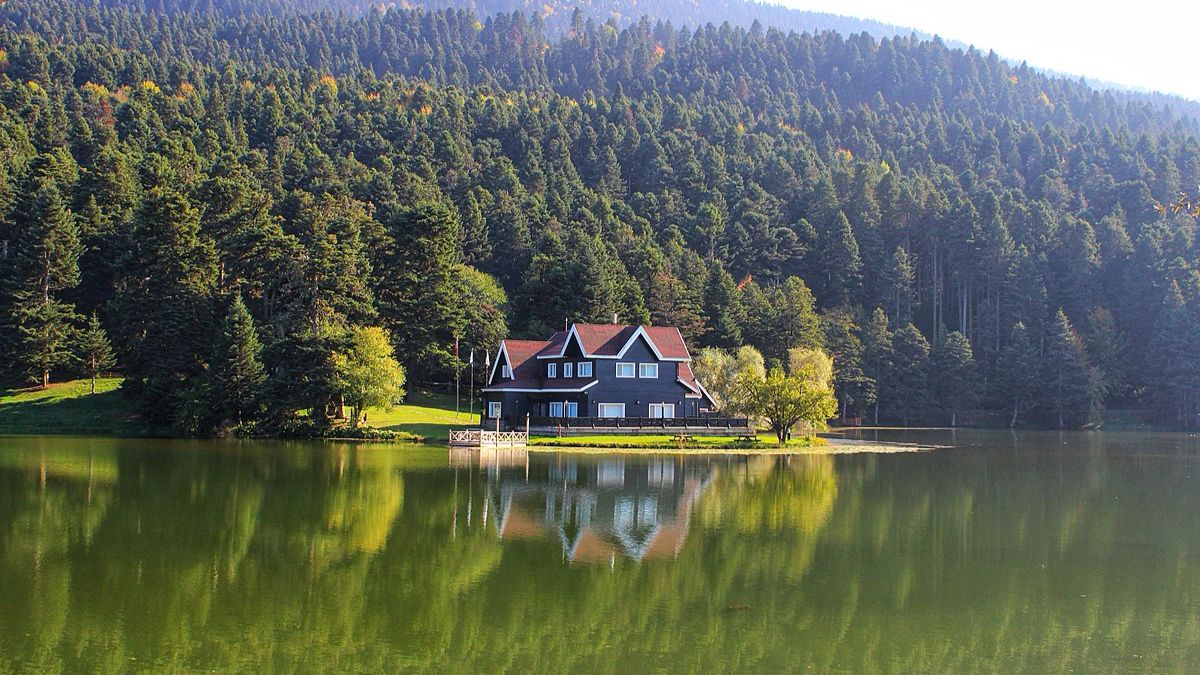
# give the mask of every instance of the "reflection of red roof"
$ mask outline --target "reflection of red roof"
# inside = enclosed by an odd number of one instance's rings
[[[509,508],[501,528],[500,537],[505,538],[518,538],[525,539],[540,538],[545,535],[543,529],[539,524],[535,516],[529,513],[517,503],[512,503]]]
[[[687,535],[687,522],[677,522],[670,526],[659,528],[654,537],[646,549],[643,557],[647,559],[664,558],[675,558],[682,548]]]
[[[570,557],[572,562],[605,562],[610,561],[617,551],[610,542],[588,528],[583,531],[580,535]]]

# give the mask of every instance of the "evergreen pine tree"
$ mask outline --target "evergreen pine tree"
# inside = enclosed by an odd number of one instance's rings
[[[876,308],[870,319],[861,329],[860,338],[863,349],[862,367],[864,375],[875,383],[875,398],[873,408],[873,424],[879,425],[879,400],[885,397],[884,390],[890,384],[889,379],[894,366],[893,341],[893,334],[889,327],[887,313],[881,308]]]
[[[169,188],[157,187],[148,191],[134,213],[129,245],[117,262],[116,294],[111,309],[126,376],[123,385],[137,401],[148,424],[161,427],[175,422],[194,380],[203,373],[213,328],[212,299],[218,276],[216,256],[212,243],[200,234],[199,213],[183,195]]]
[[[915,326],[910,323],[895,332],[893,344],[894,364],[888,399],[898,412],[904,424],[908,425],[912,416],[923,413],[929,401],[928,376],[928,365],[930,348],[927,340]]]
[[[731,348],[741,346],[743,342],[743,325],[745,321],[744,309],[741,302],[740,292],[731,275],[720,265],[713,267],[710,271],[704,297],[704,312],[707,318],[708,331],[703,341],[707,346]]]
[[[976,369],[970,341],[958,331],[951,331],[931,356],[932,387],[937,393],[939,407],[949,415],[949,423],[951,427],[957,426],[959,413],[971,407],[975,402],[977,392]]]
[[[1034,407],[1041,392],[1041,385],[1038,353],[1024,324],[1019,322],[1013,326],[1008,342],[1004,346],[999,356],[998,377],[995,383],[998,391],[998,398],[1011,405],[1010,428],[1015,428],[1019,423],[1020,415]]]
[[[839,211],[833,220],[831,229],[820,232],[818,247],[822,283],[821,292],[818,297],[823,307],[831,307],[850,302],[861,286],[862,276],[858,245],[849,221],[844,214]]]
[[[1091,420],[1090,415],[1094,409],[1096,391],[1094,375],[1088,362],[1087,353],[1082,341],[1071,324],[1065,312],[1060,309],[1050,327],[1046,342],[1042,370],[1046,378],[1046,388],[1044,394],[1047,408],[1058,428],[1083,425]]]
[[[453,276],[458,257],[461,227],[456,210],[441,201],[427,200],[415,204],[398,215],[389,226],[390,243],[384,252],[376,293],[380,314],[395,343],[399,358],[412,377],[442,376],[454,372],[452,345],[458,325]]]
[[[16,206],[15,220],[20,236],[17,242],[11,288],[18,343],[17,360],[29,375],[44,388],[49,385],[51,371],[67,364],[71,358],[72,325],[76,319],[73,305],[62,300],[62,294],[76,286],[80,279],[78,263],[81,250],[75,218],[66,207],[57,186],[50,177],[42,177]]]
[[[895,325],[902,325],[908,323],[912,316],[912,305],[914,294],[915,273],[907,252],[903,246],[897,246],[884,273],[885,277],[884,283],[885,293],[891,313],[891,319]]]
[[[826,350],[833,360],[835,390],[840,406],[840,415],[844,422],[849,416],[851,405],[855,406],[855,410],[864,410],[874,404],[876,395],[875,382],[864,374],[862,366],[863,346],[856,332],[853,316],[847,310],[838,308],[827,312],[823,317]]]
[[[112,348],[107,335],[94,312],[90,317],[86,326],[78,332],[78,338],[75,348],[77,361],[81,364],[84,372],[88,375],[90,382],[90,393],[95,395],[97,378],[114,367],[116,363]]]
[[[218,422],[230,419],[239,426],[254,419],[261,401],[262,390],[266,377],[261,357],[262,348],[251,316],[241,296],[237,294],[230,306],[224,320],[220,337],[217,343],[212,364],[208,375],[214,397],[214,420]]]

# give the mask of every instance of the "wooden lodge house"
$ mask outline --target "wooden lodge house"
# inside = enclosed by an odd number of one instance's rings
[[[663,433],[663,429],[689,433],[725,433],[748,430],[748,420],[717,417],[713,399],[693,374],[690,354],[677,327],[577,323],[545,340],[502,340],[483,389],[482,425],[522,430],[527,423],[535,431],[563,433]]]

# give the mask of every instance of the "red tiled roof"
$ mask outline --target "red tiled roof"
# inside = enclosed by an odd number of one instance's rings
[[[517,340],[507,339],[502,341],[513,375],[513,380],[498,379],[493,385],[511,388],[536,387],[540,386],[539,377],[539,365],[534,357],[547,345],[546,341],[528,340]]]
[[[646,326],[611,324],[574,324],[572,328],[578,336],[584,352],[591,356],[616,356],[640,328],[664,359],[681,359],[678,372],[680,379],[697,392],[699,388],[689,363],[691,356],[678,329],[670,326]],[[527,340],[503,340],[513,373],[513,380],[497,379],[490,388],[545,388],[566,389],[581,388],[595,378],[579,378],[544,381],[542,367],[536,357],[556,356],[562,351],[570,331],[557,331],[547,341]]]
[[[616,356],[640,328],[636,325],[604,324],[574,324],[573,327],[580,340],[585,354],[600,356]],[[640,326],[665,359],[690,359],[690,355],[677,328],[666,326]],[[556,355],[560,353],[569,333],[559,330],[545,344],[539,355],[543,356]]]
[[[670,326],[649,326],[644,329],[665,358],[691,359],[690,354],[677,327]]]
[[[690,363],[685,362],[678,365],[677,374],[678,378],[695,391],[699,392],[699,387],[693,372],[690,367]]]

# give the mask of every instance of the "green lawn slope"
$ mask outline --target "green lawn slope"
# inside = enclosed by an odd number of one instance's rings
[[[18,389],[0,390],[0,434],[46,434],[132,436],[140,435],[141,431],[136,415],[118,390],[121,378],[102,378],[97,381],[97,394],[90,394],[88,380],[79,380],[53,384],[47,389]]]

